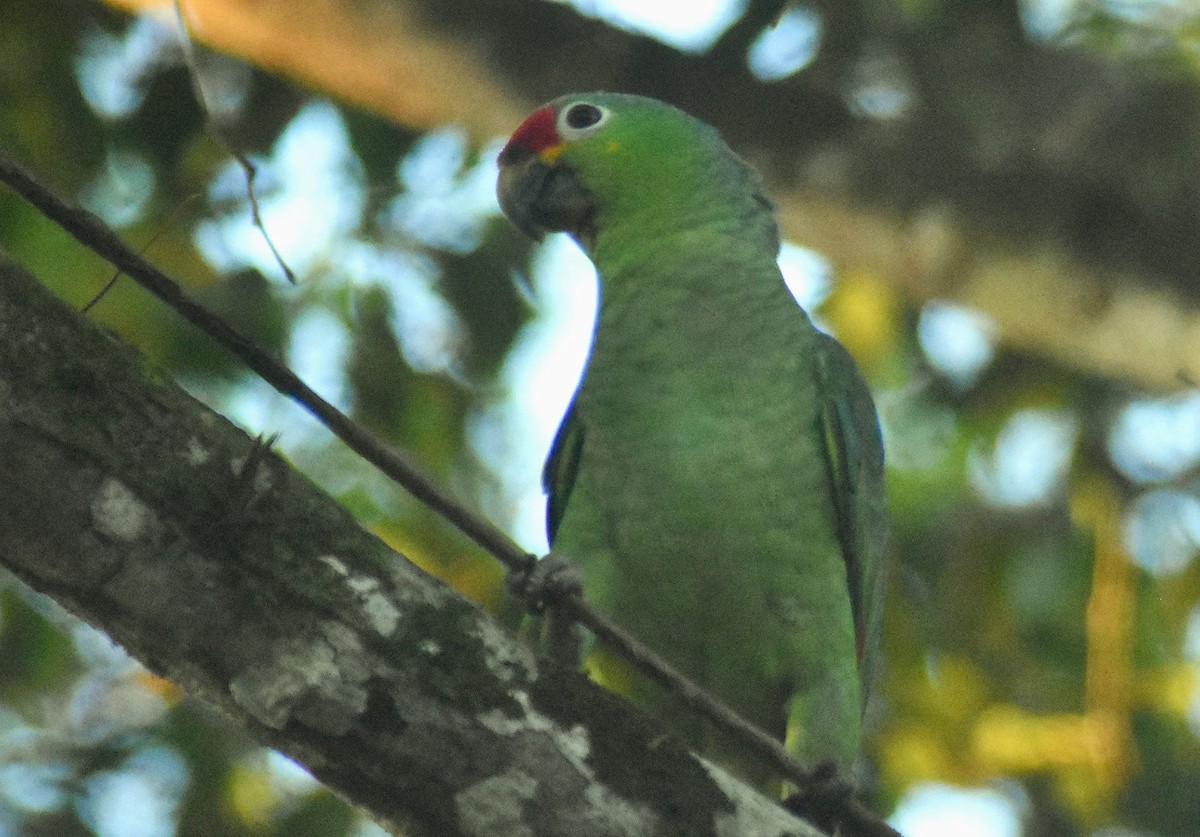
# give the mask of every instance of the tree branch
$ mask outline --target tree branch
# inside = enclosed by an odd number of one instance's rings
[[[0,179],[78,240],[117,267],[245,363],[275,389],[304,407],[349,447],[444,518],[512,571],[526,572],[536,557],[525,552],[506,534],[449,495],[416,465],[408,454],[384,444],[311,389],[291,371],[188,296],[181,286],[128,246],[100,218],[85,209],[71,205],[45,187],[18,165],[0,156]],[[584,626],[649,678],[673,692],[687,705],[753,751],[782,776],[803,787],[813,783],[813,770],[793,759],[780,742],[748,722],[576,594],[549,603]]]
[[[715,834],[733,822],[762,822],[762,834],[817,835],[775,805],[698,759],[620,701],[576,673],[541,669],[526,648],[503,634],[486,615],[360,529],[348,514],[278,457],[152,371],[136,353],[106,336],[6,259],[0,258],[0,507],[0,560],[20,577],[107,633],[148,666],[229,715],[258,739],[293,756],[338,793],[409,835],[482,835],[521,823],[527,835]]]

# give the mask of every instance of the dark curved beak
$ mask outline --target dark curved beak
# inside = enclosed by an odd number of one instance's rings
[[[567,231],[583,242],[590,241],[594,208],[591,196],[579,181],[573,169],[564,163],[549,163],[521,147],[509,147],[501,157],[497,194],[503,212],[517,228],[536,240],[541,240],[548,231]]]

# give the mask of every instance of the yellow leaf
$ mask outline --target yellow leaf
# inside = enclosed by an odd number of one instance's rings
[[[898,337],[899,302],[895,289],[880,277],[867,271],[853,269],[839,276],[831,294],[820,311],[831,324],[839,340],[864,367],[874,367],[890,356]]]

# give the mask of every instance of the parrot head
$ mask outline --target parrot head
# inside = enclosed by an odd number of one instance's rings
[[[552,231],[567,231],[591,253],[600,234],[620,226],[635,228],[643,235],[672,224],[687,226],[723,207],[735,207],[738,192],[766,204],[757,175],[727,147],[713,128],[673,107],[656,100],[633,95],[597,92],[560,97],[532,113],[515,131],[499,156],[498,198],[503,211],[518,228],[537,240]],[[721,200],[705,200],[704,195],[721,196]]]

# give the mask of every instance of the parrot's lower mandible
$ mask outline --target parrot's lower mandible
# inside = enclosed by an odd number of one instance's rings
[[[780,233],[758,175],[705,124],[662,102],[630,95],[594,93],[561,97],[529,115],[500,154],[499,200],[513,224],[534,237],[565,230],[587,251],[599,272],[600,309],[586,373],[554,441],[545,470],[551,548],[583,568],[585,596],[633,634],[810,764],[850,766],[859,753],[867,676],[878,653],[888,532],[881,436],[871,395],[856,364],[837,341],[816,329],[788,291],[777,264]],[[752,779],[766,777],[735,747],[646,681],[634,678],[630,696],[666,719],[694,746]]]

